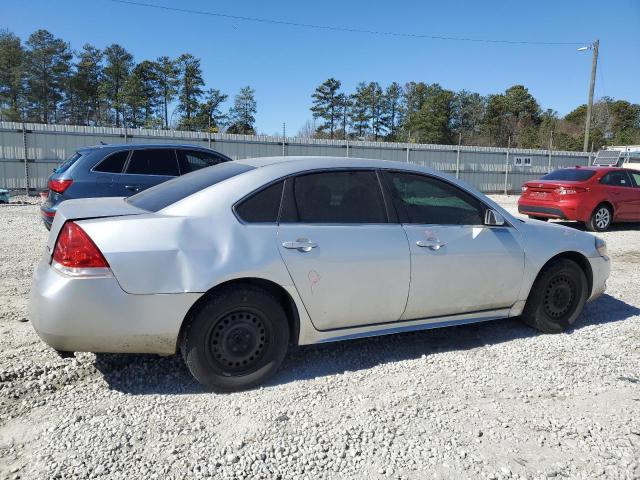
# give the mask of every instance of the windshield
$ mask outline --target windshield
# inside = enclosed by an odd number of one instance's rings
[[[82,154],[78,152],[75,152],[75,153],[62,163],[61,165],[54,169],[55,174],[56,173],[61,173],[65,171],[72,165],[80,158]]]
[[[225,162],[217,165],[205,168],[173,179],[143,191],[128,198],[127,201],[132,205],[151,212],[156,212],[201,190],[232,177],[251,170],[256,167],[230,162]]]
[[[596,172],[593,170],[579,169],[575,169],[562,169],[554,171],[542,177],[541,176],[541,180],[552,180],[575,181],[584,181],[589,179],[594,176]]]

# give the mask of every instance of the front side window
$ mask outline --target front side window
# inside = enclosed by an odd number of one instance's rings
[[[481,203],[476,199],[462,190],[448,183],[435,178],[416,174],[401,172],[388,172],[389,182],[394,203],[403,223],[422,224],[465,225],[483,225],[483,208]]]
[[[139,150],[134,150],[128,165],[126,173],[131,174],[159,175],[166,176],[179,176],[178,165],[174,149],[141,149]]]
[[[128,156],[130,152],[125,150],[111,154],[97,165],[93,170],[97,172],[112,173],[121,173],[123,169]]]
[[[215,165],[221,162],[220,158],[212,154],[206,152],[191,150],[186,150],[184,151],[179,151],[180,163],[180,167],[182,174]]]
[[[631,181],[626,172],[622,171],[614,171],[608,173],[602,177],[600,183],[611,186],[622,187],[632,187]]]
[[[635,185],[635,187],[640,187],[640,172],[634,171],[630,171],[629,174],[631,177]]]
[[[287,189],[287,193],[291,198],[286,199],[287,211],[281,222],[349,224],[364,224],[387,223],[387,217],[377,176],[374,171],[334,171],[308,174],[299,176],[292,179],[292,188]]]
[[[257,222],[264,223],[277,223],[280,206],[284,181],[281,181],[259,191],[241,202],[236,208],[236,212],[243,221],[251,223]]]

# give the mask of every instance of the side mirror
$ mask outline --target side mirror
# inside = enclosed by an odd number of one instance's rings
[[[505,223],[505,219],[501,214],[496,211],[491,209],[486,209],[485,215],[484,224],[488,226],[503,226]]]

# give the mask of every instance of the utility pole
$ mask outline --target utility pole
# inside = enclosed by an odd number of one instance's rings
[[[599,44],[599,40],[596,40],[590,47],[593,51],[591,74],[588,100],[586,117],[584,142],[583,147],[583,151],[588,151],[589,143],[589,137],[590,131],[593,102],[598,56]]]

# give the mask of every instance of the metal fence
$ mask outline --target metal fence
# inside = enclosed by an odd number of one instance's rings
[[[358,157],[402,161],[426,166],[455,175],[486,193],[516,192],[524,182],[536,178],[556,168],[590,164],[590,154],[582,152],[445,145],[312,139],[287,137],[239,135],[160,130],[34,124],[28,123],[0,122],[0,188],[39,190],[46,188],[46,181],[53,168],[81,147],[105,143],[177,143],[207,146],[234,159],[268,156],[325,156]]]

